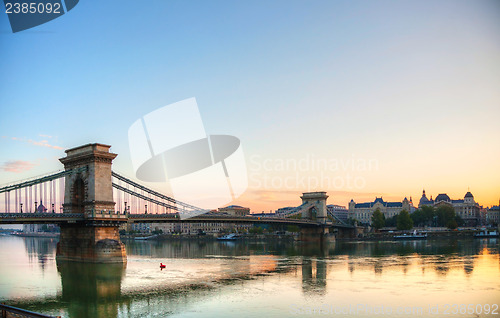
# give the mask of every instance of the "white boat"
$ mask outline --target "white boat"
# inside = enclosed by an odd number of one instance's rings
[[[228,234],[221,237],[218,237],[217,240],[237,240],[239,237],[239,235],[234,233],[230,233],[232,234]]]
[[[483,230],[483,231],[474,234],[474,237],[482,238],[485,237],[499,237],[499,233],[496,231],[492,231],[488,232],[487,230]]]
[[[136,237],[133,239],[138,240],[146,240],[153,239],[159,236],[157,235],[153,235],[151,236]]]
[[[419,233],[415,230],[414,229],[413,233],[405,233],[400,235],[396,235],[395,234],[394,239],[405,240],[412,240],[427,239],[427,233]]]

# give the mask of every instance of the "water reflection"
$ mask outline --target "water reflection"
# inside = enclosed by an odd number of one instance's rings
[[[277,242],[256,243],[197,241],[162,241],[142,242],[130,241],[126,242],[127,254],[133,256],[173,259],[196,259],[217,256],[237,257],[255,255],[298,256],[305,257],[328,258],[339,256],[347,256],[348,269],[351,273],[360,267],[366,266],[366,264],[358,264],[355,260],[365,256],[373,258],[369,263],[376,275],[382,275],[384,267],[395,265],[385,257],[396,255],[401,256],[397,264],[405,274],[410,264],[407,256],[420,258],[423,273],[430,265],[439,275],[446,275],[451,267],[461,266],[467,275],[474,271],[475,255],[490,254],[498,254],[498,244],[496,239],[491,240],[441,240],[394,242],[346,242],[321,246],[312,244]],[[30,262],[39,265],[43,271],[47,265],[54,260],[57,240],[49,238],[22,238]],[[304,270],[308,272],[311,265],[304,263]],[[315,266],[314,273],[318,272]]]
[[[318,295],[324,295],[326,292],[327,265],[324,261],[320,260],[303,259],[301,267],[302,271],[302,289],[304,294],[309,296]]]
[[[127,264],[97,264],[70,262],[61,262],[57,261],[57,269],[61,276],[62,288],[62,300],[68,304],[68,313],[70,317],[116,317],[118,313],[118,302],[121,296],[121,285],[125,270]]]
[[[43,272],[48,262],[53,261],[56,249],[57,241],[59,240],[52,238],[44,238],[27,237],[23,238],[25,249],[31,263],[37,263],[41,268]]]
[[[394,287],[406,279],[408,284],[405,293],[417,299],[422,288],[431,290],[460,285],[457,280],[481,281],[475,290],[487,285],[487,279],[497,279],[500,266],[498,240],[461,240],[390,242],[339,242],[326,246],[288,242],[231,242],[201,241],[125,242],[130,261],[126,266],[119,264],[88,264],[65,262],[49,263],[54,260],[56,241],[51,239],[23,238],[25,250],[31,264],[38,264],[47,271],[53,270],[59,274],[61,286],[51,299],[42,299],[21,307],[56,315],[72,317],[106,317],[139,316],[153,312],[163,316],[186,311],[192,305],[216,300],[222,308],[228,304],[226,300],[235,291],[246,297],[245,286],[252,284],[252,280],[260,280],[265,294],[299,292],[301,297],[312,299],[328,296],[324,299],[334,299],[351,296],[347,300],[358,299],[349,292],[366,295],[365,286],[371,286],[372,290],[385,289],[395,293]],[[264,282],[272,281],[273,276],[280,280],[275,290],[268,289]],[[493,273],[490,267],[485,270],[484,256],[488,256],[489,265],[499,266]],[[158,266],[161,260],[168,265],[162,272]],[[294,281],[293,288],[281,287]],[[0,259],[0,269],[8,266]],[[330,297],[334,292],[342,291],[334,297]],[[9,299],[0,294],[0,300]],[[21,241],[18,248],[22,250]]]

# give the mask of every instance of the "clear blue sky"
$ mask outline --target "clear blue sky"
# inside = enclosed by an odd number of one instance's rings
[[[423,187],[431,194],[446,192],[453,198],[463,197],[469,186],[480,204],[497,204],[500,197],[500,88],[500,1],[456,1],[171,1],[167,0],[129,1],[81,1],[73,10],[58,19],[29,30],[12,34],[5,12],[0,14],[0,184],[62,168],[56,159],[62,157],[64,149],[91,142],[108,143],[118,155],[114,169],[133,176],[127,141],[127,130],[136,119],[162,106],[195,96],[208,133],[236,135],[241,139],[247,159],[278,161],[285,158],[299,160],[308,154],[321,158],[351,159],[374,159],[379,163],[376,169],[352,172],[364,179],[364,186],[354,189],[343,186],[330,187],[331,202],[345,204],[352,197],[359,201],[371,199],[376,195],[400,201],[404,196],[419,196]],[[268,210],[297,201],[299,192],[317,189],[266,187],[251,183],[246,195],[240,203]],[[258,179],[264,175],[281,178],[295,174],[292,168],[281,171],[250,171]],[[326,171],[345,179],[347,171]],[[7,167],[19,167],[19,173]]]

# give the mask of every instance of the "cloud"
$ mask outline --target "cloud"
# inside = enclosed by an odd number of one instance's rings
[[[7,172],[20,173],[31,170],[31,169],[37,165],[37,163],[33,163],[28,161],[16,160],[18,161],[9,161],[0,166],[0,169]]]
[[[42,134],[39,134],[40,137],[45,138],[54,138],[50,135]]]
[[[45,147],[54,149],[59,150],[63,150],[64,148],[55,145],[49,144],[48,140],[45,139],[40,141],[37,141],[30,139],[15,137],[11,137],[10,139],[17,141],[25,142],[35,146]],[[39,135],[39,136],[47,138],[52,138],[52,136],[46,135]]]
[[[27,142],[33,145],[38,146],[46,147],[59,150],[63,150],[63,148],[62,147],[49,144],[47,140],[37,141],[33,141],[35,140],[28,139]]]

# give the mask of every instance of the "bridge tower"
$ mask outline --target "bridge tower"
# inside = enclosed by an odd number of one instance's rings
[[[324,192],[305,192],[301,197],[303,205],[309,203],[313,205],[312,207],[302,212],[302,218],[306,218],[317,221],[320,223],[324,224],[328,221],[327,212],[327,206],[326,202],[328,195]]]
[[[302,218],[304,218],[316,221],[322,225],[318,227],[305,227],[301,229],[299,239],[302,241],[315,242],[324,243],[334,241],[335,237],[333,233],[330,233],[330,230],[326,223],[328,219],[326,202],[328,195],[324,192],[306,192],[301,196],[302,204],[308,206],[309,208],[303,210],[302,214]]]
[[[113,196],[111,166],[113,160],[117,155],[108,151],[111,146],[95,143],[66,150],[66,157],[59,159],[64,166],[65,170],[72,170],[78,172],[69,174],[65,178],[65,197],[62,212],[83,214],[85,221],[66,224],[61,224],[61,232],[56,255],[58,260],[69,260],[87,262],[126,262],[126,254],[124,245],[120,241],[118,228],[120,223],[126,221],[126,217],[115,212]]]

